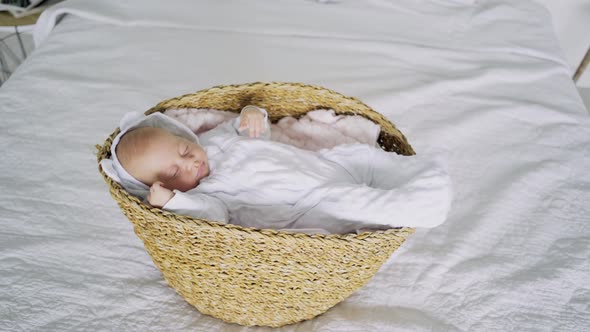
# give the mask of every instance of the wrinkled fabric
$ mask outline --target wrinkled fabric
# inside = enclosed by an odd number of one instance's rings
[[[158,1],[104,1],[65,2],[57,8],[74,14],[64,16],[52,30],[40,20],[46,38],[0,89],[0,210],[0,331],[270,331],[266,328],[245,328],[201,314],[169,288],[110,194],[97,168],[94,144],[102,144],[126,111],[143,112],[163,100],[217,85],[262,81],[285,81],[317,84],[359,99],[392,121],[403,132],[419,156],[435,150],[448,150],[450,176],[454,179],[455,203],[447,221],[437,228],[417,230],[363,288],[316,319],[284,327],[279,331],[589,331],[590,217],[590,122],[554,36],[548,11],[530,1],[489,0],[417,1],[344,1],[319,3],[314,1],[180,1],[172,5]],[[192,17],[191,24],[176,28],[177,17]],[[142,14],[149,13],[162,22],[151,20]]]
[[[340,144],[364,143],[373,146],[377,146],[377,141],[380,131],[380,126],[360,116],[350,116],[336,115],[334,110],[312,110],[299,119],[289,116],[281,118],[276,124],[271,124],[271,140],[295,146],[303,149],[315,151],[326,148],[331,148]],[[217,125],[236,117],[235,113],[210,109],[170,109],[163,113],[188,126],[193,132],[200,134],[212,129]]]

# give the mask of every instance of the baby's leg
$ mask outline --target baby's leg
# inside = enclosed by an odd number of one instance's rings
[[[325,191],[320,203],[309,212],[324,216],[326,220],[328,215],[343,222],[347,221],[362,224],[389,226],[433,227],[443,222],[449,211],[452,198],[452,191],[450,179],[445,169],[440,161],[430,156],[402,156],[365,145],[357,144],[338,147],[326,152],[325,156],[345,168],[355,180],[356,183],[340,183]]]
[[[451,188],[447,177],[433,173],[425,172],[401,186],[390,189],[374,188],[361,184],[335,184],[313,193],[306,198],[316,200],[314,207],[308,210],[304,218],[300,222],[306,227],[317,226],[323,226],[331,232],[341,233],[364,228],[371,228],[376,226],[397,227],[405,226],[410,227],[434,227],[444,222],[449,211],[452,197]]]
[[[392,152],[387,152],[380,149],[373,149],[371,157],[367,167],[369,168],[367,181],[367,185],[377,188],[390,189],[402,186],[415,179],[421,178],[423,182],[428,178],[433,176],[435,177],[440,176],[448,178],[445,164],[440,158],[430,155],[420,155],[408,156],[398,155]]]
[[[446,173],[441,162],[431,156],[407,156],[399,155],[393,152],[387,152],[379,148],[372,147],[365,144],[353,144],[338,146],[330,150],[322,151],[325,158],[337,163],[344,168],[353,178],[357,184],[364,184],[372,188],[390,189],[398,187],[403,185],[412,179],[427,171]]]

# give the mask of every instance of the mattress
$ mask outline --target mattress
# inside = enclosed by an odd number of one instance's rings
[[[433,152],[446,154],[456,197],[447,222],[433,229],[418,229],[367,284],[343,302],[313,320],[283,327],[281,331],[578,331],[590,329],[590,203],[590,122],[553,34],[548,13],[534,2],[501,0],[347,1],[266,0],[236,1],[103,1],[67,1],[44,12],[35,29],[37,48],[0,89],[0,212],[0,331],[267,331],[265,327],[248,329],[200,314],[168,286],[133,232],[132,224],[121,213],[97,170],[95,143],[100,145],[127,111],[144,111],[161,100],[216,85],[264,81],[299,82],[320,85],[360,99],[392,121],[404,133],[418,154]]]

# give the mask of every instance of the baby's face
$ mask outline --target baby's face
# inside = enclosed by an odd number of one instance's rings
[[[181,137],[172,134],[162,129],[156,128],[148,128],[149,134],[136,141],[131,158],[126,158],[128,165],[122,164],[128,172],[137,179],[150,187],[154,182],[161,181],[164,187],[172,190],[176,189],[184,192],[194,188],[198,185],[201,179],[209,175],[209,168],[207,156],[201,146]]]

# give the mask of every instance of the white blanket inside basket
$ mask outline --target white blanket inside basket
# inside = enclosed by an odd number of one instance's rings
[[[339,144],[356,143],[361,143],[375,146],[380,132],[380,126],[360,116],[350,116],[336,115],[333,110],[319,110],[309,111],[305,116],[298,119],[291,117],[284,117],[275,124],[271,124],[271,140],[289,144],[301,148],[315,151],[325,148],[331,148]],[[192,109],[169,109],[163,113],[186,125],[194,132],[199,135],[215,127],[221,123],[237,117],[236,113],[211,109]]]

